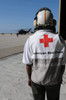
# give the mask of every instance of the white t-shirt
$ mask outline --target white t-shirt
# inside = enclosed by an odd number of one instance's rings
[[[61,73],[61,69],[64,69],[60,66],[66,64],[66,45],[63,39],[58,36],[60,35],[53,33],[51,33],[53,32],[49,30],[49,31],[47,30],[43,31],[45,30],[40,30],[38,31],[37,31],[32,35],[28,38],[25,44],[23,56],[23,63],[26,64],[30,65],[33,64],[32,68],[32,72],[31,77],[32,81],[35,83],[43,85],[51,85],[56,84],[61,82],[62,77]]]

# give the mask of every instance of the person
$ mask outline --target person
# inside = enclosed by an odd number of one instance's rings
[[[34,100],[45,100],[45,92],[47,96],[47,100],[59,100],[60,90],[63,77],[63,74],[65,69],[66,59],[65,60],[66,52],[66,45],[63,39],[57,34],[56,33],[56,21],[57,20],[53,19],[53,15],[50,9],[45,7],[43,8],[41,8],[36,14],[34,19],[35,33],[33,35],[29,36],[29,37],[26,42],[24,47],[23,58],[23,63],[26,64],[26,69],[28,76],[28,84],[32,89],[34,97]]]

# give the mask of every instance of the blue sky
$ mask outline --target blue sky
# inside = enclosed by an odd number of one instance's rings
[[[30,28],[34,29],[33,22],[35,15],[35,14],[40,8],[45,7],[49,7],[47,8],[51,9],[52,13],[53,13],[54,17],[57,21],[57,30],[58,28],[59,13],[59,0],[0,0],[0,33],[4,32],[5,33],[12,33],[10,32],[14,33],[18,31],[20,29],[26,29]]]

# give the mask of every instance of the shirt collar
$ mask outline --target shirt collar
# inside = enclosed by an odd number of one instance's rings
[[[47,29],[41,29],[36,31],[40,31],[45,32],[50,32],[54,33],[53,30]]]

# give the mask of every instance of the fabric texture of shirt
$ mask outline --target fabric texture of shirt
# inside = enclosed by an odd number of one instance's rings
[[[23,63],[25,64],[32,65],[33,63],[32,69],[31,80],[35,83],[43,85],[53,85],[61,82],[62,76],[61,72],[62,66],[62,65],[66,64],[66,45],[63,39],[57,34],[56,34],[49,30],[41,30],[37,31],[27,39],[27,40],[24,47],[23,59]]]

